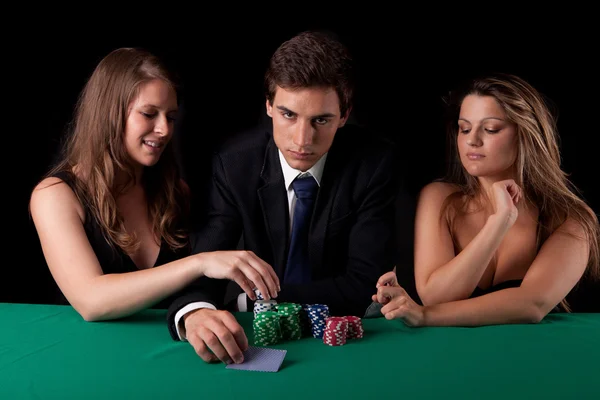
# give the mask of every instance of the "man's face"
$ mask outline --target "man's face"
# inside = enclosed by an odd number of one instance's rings
[[[273,119],[273,134],[275,142],[290,167],[304,172],[311,168],[330,148],[337,130],[346,123],[349,111],[344,116],[340,115],[340,108],[338,95],[333,88],[313,87],[309,88],[289,89],[278,87],[271,105],[267,99],[266,105],[267,113]]]

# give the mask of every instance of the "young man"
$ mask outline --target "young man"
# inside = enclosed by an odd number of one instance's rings
[[[245,133],[225,144],[214,156],[208,218],[194,245],[194,252],[235,249],[242,238],[243,246],[271,265],[278,276],[281,290],[273,294],[279,302],[328,305],[333,315],[363,315],[370,303],[378,277],[393,268],[394,199],[397,192],[394,150],[392,144],[356,126],[346,125],[352,107],[353,89],[352,60],[346,48],[338,41],[323,33],[304,32],[282,44],[273,55],[265,77],[267,114],[272,120],[272,127]],[[170,333],[175,340],[188,340],[205,361],[241,362],[242,352],[248,345],[243,330],[228,311],[222,311],[226,281],[204,279],[191,286],[171,305],[168,315]],[[240,311],[253,311],[246,295],[241,294],[236,309]]]

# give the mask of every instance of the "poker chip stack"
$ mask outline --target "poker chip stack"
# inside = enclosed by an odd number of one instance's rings
[[[354,316],[347,316],[343,317],[348,321],[347,339],[359,339],[364,337],[364,330],[361,318]]]
[[[328,306],[324,304],[312,304],[278,303],[274,300],[265,300],[258,289],[254,289],[257,299],[254,304],[254,320],[253,324],[255,344],[265,346],[276,344],[283,340],[298,340],[305,336],[311,336],[320,339],[326,344],[333,346],[342,346],[350,339],[359,339],[364,337],[364,330],[361,318],[354,316],[331,316]]]
[[[259,313],[267,311],[276,311],[277,301],[273,300],[265,300],[260,291],[257,288],[253,289],[257,299],[254,303],[253,311],[254,313],[254,318]]]
[[[280,323],[283,340],[298,340],[302,338],[302,328],[300,322],[300,314],[302,311],[302,307],[300,304],[290,303],[280,303],[276,305],[277,312],[280,316]]]
[[[280,322],[280,316],[277,312],[271,311],[266,311],[256,314],[253,322],[254,334],[254,341],[256,345],[268,346],[271,345],[276,344],[282,340],[282,334]]]
[[[258,300],[256,301],[255,301],[253,310],[254,312],[254,318],[258,314],[262,312],[268,311],[272,311],[275,312],[276,310],[277,302],[273,300]]]
[[[306,309],[310,322],[312,337],[322,339],[326,326],[325,320],[330,316],[328,306],[323,304],[308,304]]]
[[[326,327],[323,336],[323,342],[328,345],[333,346],[340,346],[345,345],[348,339],[359,339],[364,337],[364,330],[361,318],[354,316],[344,316],[340,317],[330,317],[326,318]]]
[[[324,331],[323,338],[323,343],[327,344],[331,346],[341,346],[345,344],[347,339],[348,331],[348,320],[344,317],[327,317],[326,320],[326,327]]]

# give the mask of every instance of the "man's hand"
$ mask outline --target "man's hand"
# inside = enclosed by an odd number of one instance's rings
[[[234,362],[239,363],[243,362],[243,356],[242,352],[248,348],[248,341],[244,331],[232,314],[226,311],[215,310],[204,308],[189,313],[184,316],[186,335],[187,339],[193,347],[198,355],[206,362],[214,362],[219,360],[227,364]]]

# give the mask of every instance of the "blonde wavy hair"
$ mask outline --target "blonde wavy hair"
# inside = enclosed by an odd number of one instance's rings
[[[526,201],[538,207],[539,215],[537,237],[537,249],[568,218],[572,218],[582,226],[589,245],[589,260],[586,271],[586,276],[592,279],[600,278],[599,230],[598,217],[587,204],[562,169],[557,124],[548,100],[530,84],[521,78],[510,74],[496,74],[472,80],[463,91],[452,93],[445,99],[448,105],[447,128],[450,168],[448,174],[444,180],[456,185],[460,190],[454,193],[446,199],[441,216],[447,218],[451,227],[455,218],[467,212],[469,205],[480,200],[482,194],[478,179],[467,172],[460,161],[457,145],[458,126],[457,122],[462,102],[467,95],[488,96],[493,97],[504,110],[509,121],[515,124],[518,138],[518,155],[516,161],[517,183],[523,190]],[[565,299],[560,305],[566,310],[570,310]]]

